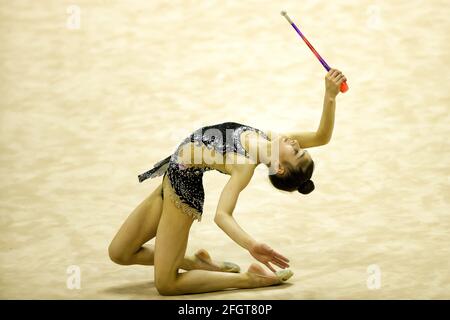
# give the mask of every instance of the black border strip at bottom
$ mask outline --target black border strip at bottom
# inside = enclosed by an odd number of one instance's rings
[[[3,300],[1,304],[3,314],[7,312],[17,317],[27,312],[34,317],[41,315],[46,317],[54,315],[59,318],[69,316],[91,317],[93,313],[100,316],[110,315],[129,318],[134,316],[151,315],[162,315],[160,320],[173,319],[278,319],[282,316],[289,315],[289,318],[318,317],[329,315],[336,316],[342,316],[358,318],[370,316],[391,316],[395,313],[404,316],[410,314],[416,316],[424,315],[429,317],[432,312],[439,312],[444,315],[449,309],[450,304],[448,300]]]

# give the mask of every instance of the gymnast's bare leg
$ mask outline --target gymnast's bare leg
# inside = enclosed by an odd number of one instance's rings
[[[131,265],[135,264],[146,265],[154,265],[154,247],[151,245],[144,246],[144,244],[156,236],[158,226],[161,216],[163,206],[162,187],[161,183],[153,192],[136,207],[123,224],[109,246],[109,256],[113,262],[123,265]],[[191,257],[184,257],[180,266],[182,270],[192,270],[197,269],[213,271],[239,272],[240,268],[235,264],[227,262],[214,262],[206,250],[200,249]]]
[[[252,264],[246,273],[238,273],[216,272],[201,270],[193,270],[181,273],[178,272],[182,267],[185,262],[185,253],[188,241],[190,228],[193,222],[192,218],[176,207],[172,200],[168,197],[164,197],[162,212],[157,230],[154,259],[155,275],[155,285],[159,293],[163,295],[175,295],[216,291],[231,288],[251,288],[268,286],[283,283],[275,274],[265,270],[260,266],[256,264]],[[171,188],[170,184],[167,179],[163,182],[164,192],[167,188]]]

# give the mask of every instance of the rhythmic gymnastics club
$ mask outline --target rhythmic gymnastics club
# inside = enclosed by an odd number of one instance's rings
[[[287,14],[286,11],[281,11],[281,13],[292,26],[304,41],[324,67],[327,71],[327,73],[330,69],[330,67],[314,48],[302,33],[298,28],[291,20]],[[342,82],[341,84],[340,91],[344,93],[348,90],[348,86],[346,82]]]

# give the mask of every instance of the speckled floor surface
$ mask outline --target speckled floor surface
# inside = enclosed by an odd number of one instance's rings
[[[131,1],[0,1],[0,298],[7,299],[318,299],[359,299],[450,298],[450,152],[449,101],[450,9],[446,1],[347,1],[343,4],[327,1]],[[283,286],[252,290],[236,290],[178,297],[160,297],[153,284],[153,267],[114,265],[107,256],[107,246],[124,219],[159,183],[160,179],[138,183],[137,176],[171,153],[181,139],[198,127],[228,120],[274,130],[316,130],[322,111],[325,71],[278,12],[284,8],[330,65],[344,72],[351,90],[338,96],[333,137],[328,145],[308,150],[317,164],[313,179],[317,189],[307,196],[282,194],[269,185],[265,169],[260,167],[235,209],[236,220],[255,238],[264,241],[290,258],[294,276]],[[235,261],[244,269],[253,261],[250,255],[233,242],[213,223],[214,208],[227,177],[215,171],[205,174],[206,198],[203,221],[193,225],[187,253],[205,247],[214,258]],[[81,269],[81,289],[67,288],[68,267],[74,265]],[[370,270],[380,270],[380,288],[369,289],[373,275]],[[81,23],[78,27],[71,3],[81,9]]]

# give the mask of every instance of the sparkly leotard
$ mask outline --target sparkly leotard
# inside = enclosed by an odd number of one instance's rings
[[[212,167],[200,165],[187,166],[179,161],[178,155],[180,150],[188,143],[193,143],[198,146],[204,145],[209,149],[213,149],[223,155],[229,152],[238,153],[248,158],[249,156],[247,152],[242,145],[240,139],[242,132],[249,130],[257,132],[264,138],[269,140],[266,134],[262,131],[253,127],[234,122],[226,122],[218,124],[203,127],[194,131],[191,135],[184,139],[173,154],[155,164],[153,168],[138,176],[139,182],[162,175],[168,176],[173,191],[170,195],[177,207],[182,209],[183,212],[200,221],[202,216],[204,199],[204,192],[202,180],[204,171],[214,170],[214,169],[222,173],[228,174]]]

